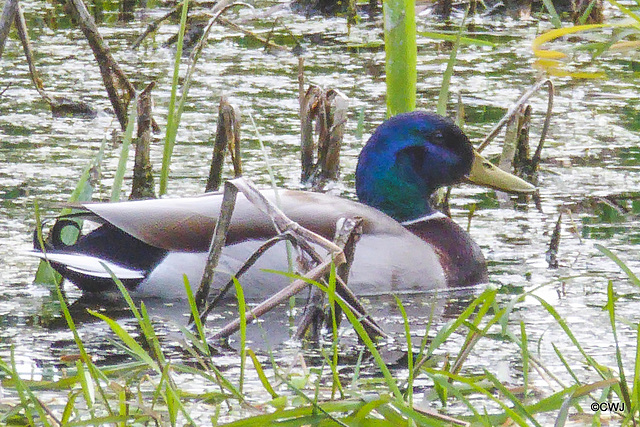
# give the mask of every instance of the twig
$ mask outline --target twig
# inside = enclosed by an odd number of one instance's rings
[[[317,260],[318,256],[312,246],[311,242],[327,251],[328,255],[324,261],[306,274],[305,279],[310,280],[317,280],[329,271],[332,265],[341,266],[346,260],[345,254],[341,248],[334,243],[315,233],[301,226],[287,217],[280,209],[267,200],[261,192],[249,181],[244,178],[236,178],[225,183],[225,191],[221,208],[221,215],[216,224],[207,263],[201,284],[196,295],[196,302],[199,312],[208,313],[204,308],[213,277],[213,273],[218,261],[226,239],[226,234],[229,226],[237,191],[241,191],[246,198],[259,210],[270,217],[277,232],[281,233],[291,233],[295,238],[299,246]],[[264,314],[288,298],[296,294],[308,286],[307,281],[298,279],[247,313],[247,320],[250,321]],[[346,287],[341,279],[337,277],[339,285],[339,293],[346,301],[351,310],[363,319],[363,323],[377,335],[385,336],[384,332],[369,318],[357,299]],[[215,335],[215,339],[226,337],[235,332],[240,325],[239,320],[230,323]],[[253,262],[253,255],[249,261]]]
[[[236,24],[230,21],[225,18],[219,17],[218,22],[222,25],[228,27],[241,32],[248,36],[252,37],[261,43],[266,47],[274,49],[281,51],[287,51],[290,49],[285,46],[279,45],[269,40],[265,39],[251,31],[243,28]],[[246,5],[245,3],[236,2],[234,5],[238,5],[241,4]],[[247,5],[248,6],[252,7],[253,6]]]
[[[545,80],[548,88],[548,105],[544,123],[539,142],[534,155],[531,160],[532,168],[533,170],[537,170],[539,164],[541,159],[541,154],[544,143],[550,126],[550,122],[554,103],[554,86],[552,80]]]
[[[10,29],[19,6],[18,0],[6,0],[2,12],[0,19],[0,57],[1,59],[7,37],[10,31]]]
[[[548,79],[544,80],[540,80],[537,82],[518,99],[514,105],[512,105],[505,115],[485,138],[483,142],[477,147],[477,151],[480,152],[491,142],[502,128],[518,111],[521,105],[525,104],[534,93],[540,89],[543,85],[547,83]]]
[[[51,106],[52,106],[54,102],[52,98],[48,95],[44,89],[42,81],[39,76],[34,64],[32,51],[25,20],[22,8],[18,5],[14,20],[15,26],[22,43],[26,59],[28,64],[31,77],[33,83],[41,97]]]
[[[292,233],[282,233],[268,240],[257,249],[242,266],[234,276],[238,280],[243,276],[246,271],[253,266],[258,259],[270,248],[277,243],[284,240],[288,240],[294,242],[296,240]],[[208,315],[217,305],[231,289],[234,284],[233,278],[228,281],[226,285],[220,289],[218,293],[211,303],[208,303],[205,309],[200,316],[201,322],[205,323]]]
[[[335,260],[337,264],[343,262],[343,257],[341,249],[332,242],[321,236],[301,226],[287,217],[280,209],[268,201],[263,194],[258,191],[252,183],[244,178],[239,178],[231,181],[245,196],[251,202],[261,211],[269,216],[272,220],[276,229],[280,232],[290,230],[300,235],[303,239],[321,246],[324,250],[337,256],[339,254],[340,261]]]
[[[251,310],[246,313],[246,321],[250,322],[266,313],[278,305],[282,302],[295,295],[308,286],[307,280],[297,279],[289,285]],[[335,261],[330,258],[310,271],[304,276],[306,279],[316,281],[328,272]],[[236,319],[228,324],[222,329],[214,334],[213,339],[219,339],[226,338],[238,330],[240,326],[240,320]]]
[[[99,32],[91,16],[82,0],[67,0],[67,4],[71,5],[71,10],[88,42],[93,52],[100,69],[104,84],[117,117],[123,130],[126,128],[128,118],[127,113],[127,108],[130,100],[135,97],[135,89],[115,60]],[[123,88],[126,93],[122,98],[118,92],[118,88]]]
[[[143,33],[138,36],[132,45],[130,49],[134,50],[138,48],[142,42],[149,34],[158,29],[158,28],[161,23],[169,18],[179,10],[183,7],[183,2],[179,2],[168,12],[159,18],[152,21],[147,27]]]

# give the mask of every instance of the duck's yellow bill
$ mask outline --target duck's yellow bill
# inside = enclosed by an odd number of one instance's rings
[[[488,187],[507,192],[514,193],[533,193],[535,190],[535,186],[512,174],[502,170],[484,158],[474,150],[474,159],[471,171],[467,177],[469,181],[475,184]]]

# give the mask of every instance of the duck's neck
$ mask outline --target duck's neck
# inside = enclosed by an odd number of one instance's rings
[[[430,196],[434,190],[427,185],[411,168],[396,163],[393,167],[386,170],[374,168],[368,168],[364,165],[359,164],[356,176],[356,188],[358,197],[361,202],[378,209],[400,222],[410,221],[429,215],[434,212],[429,202]]]

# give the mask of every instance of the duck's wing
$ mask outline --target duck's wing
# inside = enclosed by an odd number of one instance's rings
[[[279,191],[280,207],[287,216],[301,225],[329,239],[333,238],[337,219],[359,217],[363,219],[363,233],[357,246],[349,280],[351,288],[359,295],[431,289],[445,287],[446,279],[437,254],[430,245],[414,235],[393,219],[375,209],[353,201],[323,194],[293,191]],[[87,204],[82,207],[101,220],[156,249],[170,253],[151,273],[138,289],[143,293],[158,294],[158,290],[174,292],[164,288],[167,283],[182,284],[182,274],[187,273],[194,282],[199,280],[220,208],[222,197],[219,193],[197,197],[102,204]],[[258,210],[243,195],[238,195],[227,242],[221,261],[232,275],[260,244],[276,233],[269,217]],[[271,293],[287,280],[275,280],[274,274],[262,272],[262,268],[287,271],[287,258],[283,243],[261,256],[257,265],[252,268],[242,282],[252,284],[248,294],[264,295]],[[268,199],[275,200],[274,192],[264,192]],[[195,270],[191,275],[185,269]],[[192,256],[189,260],[179,257]]]
[[[162,199],[108,203],[84,204],[80,207],[90,212],[119,229],[149,245],[168,251],[202,252],[208,249],[220,210],[222,195],[217,193],[202,196],[174,199]],[[280,207],[287,216],[301,225],[329,239],[334,237],[336,221],[343,217],[359,217],[363,219],[363,234],[403,234],[404,228],[397,222],[380,211],[354,201],[323,194],[297,191],[281,190],[279,193]],[[269,238],[276,234],[274,227],[269,217],[260,211],[240,193],[234,211],[228,237],[227,245],[248,240]],[[276,198],[273,191],[264,191],[265,196],[274,203]]]

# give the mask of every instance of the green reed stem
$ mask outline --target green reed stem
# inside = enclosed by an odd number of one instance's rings
[[[384,0],[383,5],[386,63],[387,105],[387,116],[392,116],[397,114],[414,110],[416,102],[416,89],[417,73],[416,69],[417,55],[415,13],[415,0]]]

